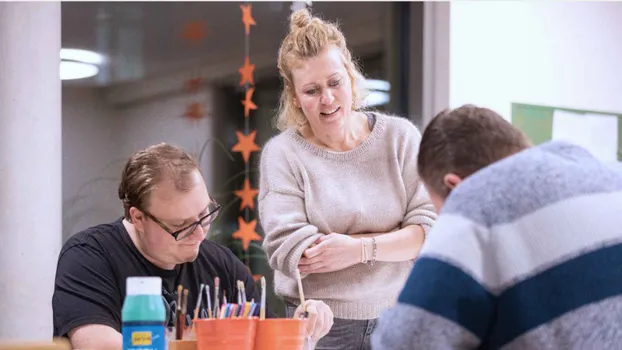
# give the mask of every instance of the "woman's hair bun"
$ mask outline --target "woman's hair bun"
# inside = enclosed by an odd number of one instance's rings
[[[300,28],[305,28],[312,22],[312,17],[308,9],[304,8],[296,11],[290,16],[290,32]]]

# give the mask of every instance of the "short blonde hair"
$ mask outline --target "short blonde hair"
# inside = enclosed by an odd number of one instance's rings
[[[292,77],[292,69],[300,61],[314,57],[324,50],[329,45],[333,45],[339,49],[351,82],[353,101],[352,108],[356,110],[361,108],[367,92],[364,86],[365,79],[347,47],[345,37],[336,24],[312,16],[307,9],[301,9],[293,13],[290,17],[290,31],[283,41],[279,49],[277,66],[283,81],[283,89],[280,96],[279,106],[275,122],[277,128],[282,131],[292,127],[297,128],[307,124],[307,119],[301,110],[294,105],[295,92]]]

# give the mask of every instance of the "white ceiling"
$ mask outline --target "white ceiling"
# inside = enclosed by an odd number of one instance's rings
[[[87,49],[102,53],[109,57],[109,65],[103,67],[97,78],[73,82],[73,84],[94,84],[105,86],[154,78],[209,67],[216,77],[221,72],[220,79],[230,73],[237,73],[237,67],[242,65],[245,50],[243,26],[241,20],[240,2],[62,2],[62,47]],[[381,49],[385,36],[385,25],[390,2],[315,2],[312,6],[313,12],[331,20],[338,20],[355,55],[360,55]],[[251,58],[259,69],[275,69],[278,46],[286,32],[291,2],[253,2],[252,14],[258,24],[251,29],[250,44]],[[181,31],[186,22],[204,20],[207,24],[207,38],[199,45],[193,45],[181,38]]]

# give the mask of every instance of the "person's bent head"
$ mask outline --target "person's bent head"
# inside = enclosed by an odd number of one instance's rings
[[[139,250],[150,260],[169,266],[197,259],[200,244],[205,238],[210,224],[218,213],[218,205],[209,195],[197,163],[193,158],[181,149],[165,143],[161,143],[136,152],[128,160],[123,170],[121,182],[118,189],[118,194],[124,205],[125,219],[134,225]]]
[[[466,178],[481,169],[493,163],[530,147],[530,142],[523,132],[512,125],[497,113],[487,108],[481,108],[471,105],[465,105],[456,109],[442,111],[433,118],[423,133],[418,155],[418,171],[435,207],[439,211],[450,192]]]
[[[281,94],[279,110],[277,114],[276,125],[280,130],[309,126],[317,132],[333,126],[340,127],[344,121],[350,117],[351,112],[360,108],[367,93],[364,87],[364,78],[354,61],[346,43],[344,35],[336,25],[316,17],[312,17],[306,8],[293,13],[290,18],[290,31],[280,46],[277,65],[283,81],[283,90]]]

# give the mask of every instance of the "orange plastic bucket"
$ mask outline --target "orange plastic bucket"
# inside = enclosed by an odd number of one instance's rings
[[[255,339],[255,350],[303,350],[307,340],[306,319],[265,319],[257,322],[257,327]]]
[[[231,319],[199,319],[195,321],[195,328],[198,350],[253,350],[255,338],[257,319],[237,318]]]
[[[168,349],[171,350],[197,350],[197,342],[194,340],[170,340],[168,344]]]

